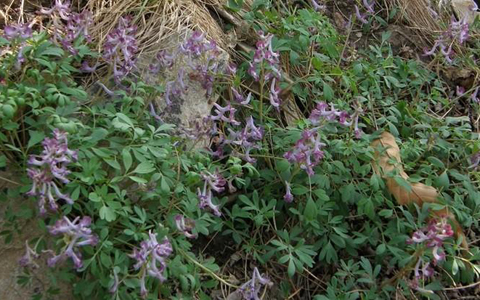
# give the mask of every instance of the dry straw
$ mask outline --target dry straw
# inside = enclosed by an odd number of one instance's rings
[[[429,12],[429,0],[384,0],[385,6],[390,10],[397,7],[399,10],[400,21],[408,26],[417,32],[419,37],[426,42],[432,43],[436,36],[442,29],[440,26],[439,21],[434,18]]]

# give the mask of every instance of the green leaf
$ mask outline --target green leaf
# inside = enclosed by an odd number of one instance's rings
[[[60,57],[64,55],[64,51],[61,48],[57,47],[50,47],[46,49],[39,54],[41,56],[56,56]]]
[[[446,190],[447,189],[449,188],[450,184],[449,175],[448,177],[447,171],[445,171],[437,178],[436,178],[435,182],[437,186],[442,187]]]
[[[326,100],[333,100],[334,96],[334,92],[333,90],[328,83],[324,82],[323,83],[323,93]]]
[[[91,192],[89,195],[89,199],[94,202],[99,202],[103,199],[99,196],[98,195],[98,194],[94,192]]]
[[[295,273],[295,265],[293,259],[290,259],[288,266],[288,275],[289,277],[293,277]]]
[[[452,274],[455,275],[457,274],[459,270],[459,266],[457,260],[455,259],[453,260],[452,269]]]
[[[125,169],[126,173],[129,170],[132,164],[132,156],[131,156],[129,148],[124,148],[122,152],[122,156],[123,162]]]
[[[107,164],[108,164],[115,169],[120,170],[121,170],[121,166],[120,165],[117,161],[109,159],[104,159]]]
[[[28,143],[27,148],[30,148],[35,145],[39,143],[44,140],[45,136],[45,135],[43,132],[30,130],[29,132],[30,138]]]
[[[398,184],[408,192],[411,192],[412,188],[409,182],[402,177],[398,176],[395,176],[394,179],[397,184]]]
[[[305,207],[304,214],[305,218],[309,221],[313,221],[317,216],[317,212],[318,213],[316,204],[313,200],[312,198],[309,198],[307,202]]]
[[[245,0],[228,0],[227,8],[235,12],[237,12],[242,9],[242,8],[244,1]]]
[[[341,248],[345,248],[346,247],[346,243],[345,240],[338,235],[334,234],[333,233],[330,237],[331,241],[339,247]]]
[[[445,169],[445,166],[443,162],[437,158],[432,156],[429,156],[427,160],[433,165],[440,169]]]
[[[148,161],[147,161],[140,163],[135,169],[133,172],[139,174],[147,174],[153,172],[155,169],[152,163]]]
[[[379,255],[383,254],[386,250],[386,246],[385,244],[380,244],[377,248],[376,250],[376,254]]]
[[[285,159],[281,159],[276,162],[276,168],[278,172],[283,172],[289,169],[290,167],[290,163]]]
[[[391,209],[383,209],[377,214],[380,214],[378,215],[386,218],[390,218],[393,214],[393,210]]]
[[[116,219],[116,215],[115,211],[111,208],[104,205],[104,206],[101,207],[99,211],[100,218],[107,221],[108,222],[114,221]]]
[[[130,179],[138,183],[144,184],[148,183],[148,181],[142,178],[134,176],[129,176]]]

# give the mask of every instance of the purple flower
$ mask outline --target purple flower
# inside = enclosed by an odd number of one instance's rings
[[[357,5],[354,5],[355,11],[356,16],[358,20],[364,24],[368,24],[368,22],[365,18],[365,17],[366,16],[361,14],[359,9]]]
[[[214,110],[217,115],[211,115],[210,118],[212,120],[220,120],[225,122],[230,123],[233,125],[240,125],[241,123],[235,120],[235,115],[236,109],[230,104],[224,107],[222,107],[218,104],[214,103],[215,110]],[[225,115],[228,113],[228,116]]]
[[[237,70],[237,66],[233,63],[229,63],[226,68],[225,72],[227,75],[231,75],[234,76],[236,74]]]
[[[434,271],[430,264],[431,263],[425,262],[422,258],[418,258],[418,260],[414,268],[414,273],[415,277],[411,283],[412,288],[416,289],[417,290],[423,290],[423,289],[419,287],[419,283],[422,278],[424,279],[432,277],[434,275]]]
[[[192,233],[192,229],[193,230],[195,226],[195,222],[194,220],[189,218],[185,218],[181,215],[177,215],[174,217],[176,226],[179,231],[188,238],[196,238],[197,236],[198,235]]]
[[[32,35],[32,31],[31,27],[28,26],[28,24],[17,24],[13,25],[5,26],[4,31],[4,38],[10,41],[16,39],[24,40],[30,38]]]
[[[109,291],[111,294],[115,294],[118,290],[119,284],[119,280],[117,272],[116,273],[115,268],[113,272],[114,279],[113,283],[109,290]]]
[[[446,218],[443,218],[439,220],[432,219],[427,227],[421,229],[413,233],[412,238],[406,241],[409,244],[423,244],[427,247],[432,249],[433,258],[433,262],[436,263],[445,259],[445,255],[442,250],[443,242],[446,239],[454,235],[454,233],[451,227],[447,222]]]
[[[345,126],[349,126],[353,123],[346,121],[350,117],[348,113],[344,111],[340,111],[335,108],[333,104],[329,105],[323,102],[319,102],[316,107],[311,113],[309,119],[311,123],[315,126],[321,124],[324,120],[331,121],[338,121],[341,125]]]
[[[70,182],[67,177],[70,173],[67,167],[69,163],[78,159],[77,152],[68,149],[67,134],[57,129],[53,131],[54,138],[46,138],[42,143],[44,149],[41,155],[30,155],[28,162],[29,167],[27,170],[27,174],[33,181],[32,189],[27,194],[30,196],[38,196],[40,213],[43,214],[46,212],[45,207],[46,200],[48,199],[51,210],[57,210],[58,206],[55,198],[64,200],[69,204],[73,204],[73,200],[68,195],[62,194],[54,179],[66,184]]]
[[[197,194],[200,200],[199,207],[202,209],[209,208],[213,211],[216,216],[221,216],[221,213],[217,205],[213,204],[212,199],[212,190],[213,190],[219,193],[224,191],[226,183],[227,183],[224,177],[217,171],[215,174],[210,174],[212,173],[206,172],[201,174],[204,184],[203,191],[198,187]]]
[[[262,140],[264,132],[263,128],[255,126],[254,121],[251,115],[246,122],[245,128],[240,131],[234,131],[229,128],[230,135],[229,139],[225,139],[224,142],[226,144],[231,144],[245,148],[245,152],[242,156],[247,162],[254,163],[255,159],[250,156],[251,150],[260,148],[257,142]]]
[[[207,171],[203,172],[202,172],[201,176],[204,181],[205,182],[206,182],[211,189],[219,193],[224,191],[226,182],[225,178],[217,171],[213,174],[212,174]]]
[[[257,69],[262,69],[262,66],[266,67],[265,77],[265,81],[267,81],[271,78],[281,79],[280,66],[280,53],[273,51],[272,41],[274,36],[271,34],[266,35],[261,31],[259,31],[260,40],[256,44],[256,48],[253,59],[253,63],[249,63],[248,73],[257,81],[260,79],[258,74]]]
[[[70,9],[70,1],[66,1],[64,5],[61,0],[55,0],[55,3],[53,7],[47,10],[42,8],[40,11],[40,13],[48,15],[54,14],[56,10],[62,19],[67,20],[69,19]]]
[[[270,89],[270,104],[278,110],[280,103],[279,92],[281,91],[279,86],[276,81],[276,78],[273,78]]]
[[[87,39],[87,41],[91,41],[91,37],[88,32],[88,27],[92,25],[93,21],[91,13],[89,11],[85,10],[80,13],[71,12],[69,0],[64,3],[60,0],[56,0],[54,6],[49,9],[41,9],[40,13],[52,16],[54,28],[53,27],[54,41],[68,51],[73,55],[79,54],[73,45],[75,40],[81,36]],[[64,22],[60,21],[61,18]],[[56,17],[57,14],[59,18]]]
[[[133,18],[129,17],[121,17],[116,28],[113,29],[107,36],[104,46],[103,58],[113,67],[114,80],[119,84],[122,80],[136,68],[136,53],[138,50],[137,41],[135,35],[137,30],[137,26],[131,24]]]
[[[140,248],[135,248],[133,253],[128,256],[132,258],[137,262],[133,265],[135,270],[140,270],[140,290],[142,297],[146,297],[148,293],[145,284],[146,275],[156,278],[162,282],[166,279],[163,274],[166,268],[166,259],[173,251],[171,244],[166,236],[161,243],[158,243],[157,238],[157,234],[153,234],[150,230],[148,240],[145,240],[140,243]]]
[[[376,1],[372,0],[371,4],[370,2],[369,4],[367,0],[363,0],[363,4],[364,6],[370,14],[374,14],[375,13],[374,6],[375,2]]]
[[[456,95],[459,97],[464,95],[465,93],[465,88],[462,86],[457,86],[456,89]]]
[[[93,73],[95,71],[99,64],[97,62],[94,66],[90,67],[87,61],[83,61],[80,70],[84,73]]]
[[[471,158],[471,162],[472,164],[468,167],[474,169],[478,168],[478,167],[480,163],[480,151],[477,151],[474,155],[473,154]]]
[[[310,0],[311,4],[315,11],[322,11],[326,9],[326,6],[325,5],[321,5],[315,0]]]
[[[39,258],[39,254],[38,254],[29,246],[28,241],[25,241],[25,247],[26,251],[24,255],[20,258],[19,263],[20,267],[30,267],[34,269],[39,268],[38,264],[33,260]]]
[[[309,176],[313,176],[314,172],[313,168],[320,162],[324,155],[323,150],[322,152],[321,148],[326,145],[320,141],[320,135],[313,129],[308,129],[303,131],[302,136],[296,143],[293,149],[284,154],[284,158],[285,158],[291,163],[295,163],[299,164],[301,169],[305,170]]]
[[[242,296],[244,300],[260,300],[259,293],[262,286],[271,286],[274,284],[266,277],[262,277],[257,268],[255,266],[252,278],[243,284],[236,292]]]
[[[480,87],[477,87],[472,94],[470,98],[471,98],[473,102],[478,103],[480,103],[480,99],[477,96],[480,89]]]
[[[284,196],[284,200],[289,203],[291,203],[294,199],[293,194],[292,196],[291,190],[290,183],[286,181],[285,182],[286,188],[286,192]]]
[[[66,216],[57,221],[54,225],[48,227],[50,234],[55,236],[61,234],[64,238],[63,240],[67,243],[60,253],[48,259],[48,266],[53,267],[58,261],[63,261],[70,257],[73,262],[76,269],[80,269],[83,265],[81,253],[78,250],[78,248],[89,245],[93,246],[98,243],[98,238],[89,227],[91,224],[91,218],[86,216],[82,218],[78,217],[71,221]]]

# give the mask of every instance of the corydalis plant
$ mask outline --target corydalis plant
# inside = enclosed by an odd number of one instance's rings
[[[82,255],[78,248],[80,248],[88,245],[93,246],[98,243],[98,237],[94,234],[90,228],[91,222],[91,218],[86,216],[82,218],[78,217],[71,221],[66,216],[57,221],[54,226],[49,226],[49,233],[55,236],[63,234],[63,240],[66,244],[58,254],[48,259],[48,264],[51,268],[59,262],[65,261],[67,258],[71,258],[74,265],[77,270],[83,266]]]
[[[242,153],[235,152],[233,153],[250,163],[254,163],[256,160],[250,156],[250,152],[254,149],[260,149],[262,146],[258,143],[263,139],[264,132],[263,128],[255,126],[254,120],[252,116],[247,119],[245,127],[242,130],[236,131],[230,128],[228,128],[230,135],[228,139],[224,139],[223,145],[229,145],[233,147],[237,146],[243,148],[244,152]]]
[[[166,279],[163,274],[166,268],[166,260],[168,256],[170,256],[173,251],[171,244],[167,237],[164,237],[161,243],[158,242],[156,233],[149,232],[149,238],[146,240],[141,242],[140,248],[135,248],[133,253],[129,256],[137,261],[134,266],[135,270],[140,270],[139,277],[140,275],[140,291],[142,297],[146,297],[148,293],[145,282],[147,275],[156,278],[162,282]]]
[[[435,265],[439,262],[445,260],[445,254],[442,248],[444,240],[453,236],[454,233],[451,226],[447,222],[447,218],[442,218],[438,220],[432,219],[426,227],[414,232],[411,238],[407,240],[407,244],[420,244],[427,248],[432,250],[433,260],[433,265]],[[427,262],[420,256],[414,268],[414,280],[409,284],[415,289],[419,291],[427,291],[420,286],[421,281],[431,277],[435,274],[430,262]]]
[[[177,215],[174,217],[176,226],[179,231],[188,238],[196,238],[197,236],[198,235],[192,233],[192,231],[195,227],[195,221],[192,219],[183,217],[182,215]]]
[[[429,50],[425,48],[424,55],[427,56],[431,56],[436,53],[438,48],[440,48],[440,51],[448,63],[453,63],[452,56],[454,55],[453,46],[456,41],[461,44],[463,44],[468,40],[469,36],[469,25],[466,20],[466,17],[456,22],[453,15],[448,28],[441,34],[440,38],[436,40],[434,46]]]
[[[53,138],[45,138],[42,144],[44,149],[40,155],[31,155],[28,161],[29,168],[27,170],[28,176],[32,179],[33,183],[31,190],[27,194],[30,196],[35,196],[39,197],[38,204],[41,215],[46,213],[45,205],[47,200],[51,210],[56,211],[58,208],[57,199],[62,199],[69,204],[73,204],[73,200],[68,195],[61,192],[56,181],[66,184],[70,182],[67,177],[70,173],[67,167],[73,161],[78,160],[77,152],[73,151],[68,148],[67,133],[55,129],[53,132]]]
[[[79,13],[72,12],[71,10],[69,1],[63,2],[60,0],[55,0],[54,6],[49,9],[41,9],[40,13],[47,15],[53,20],[53,40],[73,55],[78,54],[78,50],[74,48],[73,44],[76,39],[80,37],[86,38],[88,42],[92,40],[88,32],[88,27],[92,25],[93,21],[90,11],[85,10]]]
[[[107,36],[106,41],[103,46],[103,57],[111,66],[113,70],[113,75],[115,82],[119,85],[121,85],[121,81],[133,71],[136,67],[136,54],[138,50],[137,41],[135,35],[138,27],[132,24],[132,17],[121,17],[117,25]]]
[[[216,191],[218,193],[223,192],[225,188],[227,182],[223,176],[218,172],[212,174],[208,172],[202,172],[201,176],[204,182],[203,191],[198,187],[197,192],[200,201],[199,206],[201,209],[210,208],[216,216],[221,216],[221,213],[219,209],[219,206],[214,204],[212,200],[213,195],[212,190]]]
[[[26,40],[32,37],[32,31],[31,27],[26,24],[17,24],[13,25],[5,26],[4,35],[5,39],[9,41],[13,47],[18,46],[18,50],[17,50],[15,62],[14,66],[17,71],[21,69],[21,65],[25,62],[25,58],[23,54],[24,49],[26,45]]]
[[[256,81],[261,81],[261,85],[269,85],[270,89],[270,104],[278,110],[280,105],[280,100],[279,95],[281,90],[279,84],[281,77],[280,55],[279,52],[274,51],[272,43],[273,39],[273,34],[264,35],[263,31],[259,31],[258,34],[260,39],[256,44],[256,49],[254,53],[253,60],[249,63],[248,74]]]
[[[259,300],[261,299],[259,295],[260,289],[264,286],[271,286],[274,284],[266,277],[262,276],[255,266],[251,279],[244,283],[235,293],[241,295],[244,300]]]
[[[355,136],[360,139],[362,132],[358,127],[358,119],[361,113],[361,109],[358,107],[352,117],[345,111],[340,111],[335,108],[332,103],[329,107],[329,105],[321,101],[312,112],[309,118],[310,123],[316,127],[312,128],[306,129],[302,132],[301,138],[297,141],[292,150],[285,153],[283,157],[291,163],[294,163],[299,165],[301,169],[305,170],[309,176],[313,176],[314,172],[313,168],[318,165],[324,154],[322,150],[325,144],[321,142],[321,137],[318,131],[326,122],[336,122],[343,126],[350,126],[354,124]]]
[[[364,14],[361,13],[359,7],[356,5],[354,6],[357,19],[364,24],[368,24],[368,20],[366,18],[367,16],[374,15],[375,13],[374,7],[375,1],[368,2],[368,0],[362,0],[363,7],[366,9],[366,13]]]
[[[35,269],[39,267],[37,263],[36,264],[35,259],[39,258],[40,256],[37,252],[30,247],[28,243],[28,239],[25,242],[25,254],[21,257],[19,261],[19,265],[22,267],[30,267],[33,269]]]
[[[445,259],[445,254],[442,249],[444,240],[453,236],[454,233],[450,224],[447,223],[447,218],[443,218],[439,220],[432,219],[427,227],[421,229],[413,233],[412,237],[406,242],[409,244],[422,244],[428,248],[432,248],[433,262],[434,264]]]
[[[165,82],[165,91],[164,96],[167,106],[171,105],[173,100],[186,92],[187,88],[186,79],[199,82],[206,93],[207,98],[212,94],[215,76],[220,72],[219,68],[218,57],[220,52],[215,42],[207,40],[204,34],[195,31],[182,43],[175,49],[171,51],[162,50],[158,52],[153,63],[149,67],[151,75],[157,76],[162,75],[167,71],[172,74],[176,74],[174,79]]]

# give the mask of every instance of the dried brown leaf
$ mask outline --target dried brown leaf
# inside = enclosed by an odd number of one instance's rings
[[[372,164],[375,173],[381,176],[385,179],[387,188],[399,204],[404,205],[415,203],[421,207],[424,202],[433,203],[438,202],[438,191],[433,187],[420,183],[411,183],[411,190],[409,191],[397,183],[396,179],[384,175],[396,170],[401,177],[408,181],[409,177],[403,168],[399,147],[395,140],[394,136],[387,132],[384,132],[379,139],[374,140],[371,146],[375,148],[375,159]],[[456,220],[454,215],[446,209],[433,211],[434,214],[441,217],[446,216],[451,220],[454,225],[454,229],[457,237],[462,236],[462,246],[468,249],[468,246],[465,236],[460,225]],[[380,152],[382,147],[386,151]]]

